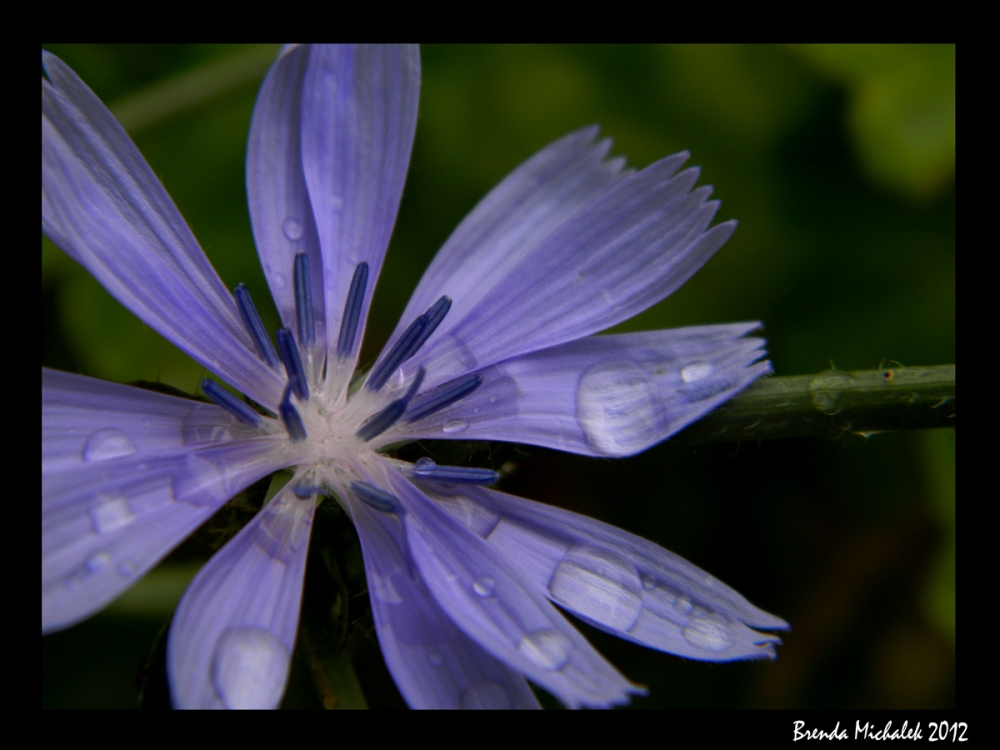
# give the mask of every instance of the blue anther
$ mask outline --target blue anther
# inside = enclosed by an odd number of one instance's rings
[[[307,499],[315,495],[322,493],[322,487],[318,486],[308,485],[303,482],[295,485],[292,490],[296,496],[302,499]]]
[[[307,438],[307,434],[300,415],[291,402],[290,398],[292,390],[291,385],[285,388],[282,400],[279,405],[279,414],[281,419],[284,424],[292,442],[301,442]]]
[[[207,378],[200,383],[202,390],[214,403],[227,411],[242,423],[252,427],[258,427],[262,422],[261,416],[245,403],[217,383]]]
[[[277,369],[279,365],[278,357],[273,345],[251,299],[249,292],[244,284],[240,282],[234,290],[234,296],[242,319],[260,357],[272,368]]]
[[[356,267],[350,286],[339,333],[337,352],[340,357],[347,357],[352,353],[365,296],[369,271],[368,262],[362,262]]]
[[[422,315],[416,318],[397,341],[383,360],[377,364],[369,376],[366,386],[372,391],[378,391],[387,381],[393,372],[403,363],[407,351],[418,337],[424,324],[424,316]]]
[[[423,314],[415,319],[395,343],[390,351],[374,369],[368,378],[367,387],[374,392],[381,389],[398,367],[415,355],[444,318],[450,308],[452,302],[449,297],[443,296]]]
[[[437,393],[414,405],[405,415],[405,421],[412,422],[425,418],[451,405],[464,398],[479,388],[483,381],[483,377],[478,374],[473,374],[451,381],[440,388]]]
[[[452,484],[492,485],[499,481],[499,473],[488,469],[450,466],[439,466],[430,458],[421,458],[416,463],[411,471],[415,478]]]
[[[303,251],[295,255],[294,266],[294,276],[295,298],[298,337],[300,344],[304,347],[311,348],[315,340],[315,331],[313,314],[308,256]]]
[[[354,481],[352,484],[352,490],[358,497],[368,505],[382,512],[389,513],[394,513],[398,515],[404,515],[405,511],[397,498],[369,484],[362,482]]]
[[[417,353],[419,350],[434,332],[443,320],[449,311],[452,304],[452,299],[447,296],[442,296],[439,300],[432,305],[424,314],[425,322],[419,338],[414,344],[406,359],[408,359]]]
[[[387,430],[401,418],[405,412],[410,401],[416,393],[422,383],[425,372],[422,367],[417,373],[409,389],[401,399],[394,401],[373,416],[361,426],[356,435],[360,440],[369,441]]]
[[[298,347],[292,334],[288,329],[283,328],[277,331],[278,346],[281,359],[285,367],[289,380],[290,386],[300,401],[306,401],[309,397],[309,390],[308,383],[301,359]]]

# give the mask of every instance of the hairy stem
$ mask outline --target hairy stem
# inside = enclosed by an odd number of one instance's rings
[[[758,440],[811,436],[834,437],[849,433],[865,436],[889,430],[955,427],[955,365],[926,366],[860,371],[829,370],[810,376],[773,377],[757,381],[740,394],[672,438],[674,442],[694,444],[724,441]]]

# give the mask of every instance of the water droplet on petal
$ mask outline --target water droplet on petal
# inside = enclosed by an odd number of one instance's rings
[[[634,566],[629,561],[607,550],[595,548],[581,548],[570,551],[555,569],[549,584],[549,590],[554,600],[568,609],[616,630],[625,631],[632,627],[637,620],[642,606],[640,581]]]
[[[693,618],[683,630],[682,633],[686,640],[694,646],[709,651],[716,652],[724,650],[733,645],[734,641],[730,624],[718,616],[707,616]]]
[[[75,589],[106,569],[112,560],[112,556],[107,550],[98,552],[91,556],[88,560],[73,571],[67,578],[65,582],[66,588],[71,590]]]
[[[222,442],[227,442],[233,439],[233,436],[228,426],[222,425],[218,425],[212,429],[210,441],[215,443]]]
[[[706,401],[738,385],[738,377],[734,371],[723,370],[718,372],[711,378],[706,373],[694,382],[690,382],[677,388],[676,396],[690,403],[697,403]]]
[[[297,501],[290,494],[279,500],[271,503],[259,512],[257,519],[259,522],[253,532],[254,543],[275,560],[288,564],[292,562],[299,550],[309,543],[310,525],[305,518],[308,506]]]
[[[427,653],[427,659],[431,666],[435,667],[439,667],[443,665],[444,660],[440,653],[432,650]]]
[[[84,461],[100,461],[120,458],[133,454],[138,450],[134,441],[122,431],[114,428],[105,428],[91,433],[86,440],[81,454]]]
[[[193,445],[201,443],[218,443],[229,442],[238,436],[242,437],[259,434],[256,430],[236,422],[235,418],[228,414],[220,415],[218,409],[213,405],[196,403],[192,405],[190,412],[184,417],[182,428],[182,438],[185,445]]]
[[[94,531],[99,534],[111,533],[128,525],[134,521],[136,517],[127,500],[122,497],[100,494],[88,500],[88,512]]]
[[[303,226],[301,222],[293,218],[286,218],[282,225],[282,230],[287,239],[291,241],[296,241],[300,239],[303,233]]]
[[[174,496],[177,500],[197,506],[202,506],[220,503],[228,498],[226,490],[223,473],[216,465],[198,455],[193,453],[186,456],[182,467],[177,470],[172,478],[172,487]]]
[[[648,579],[652,586],[647,585],[645,578],[643,582],[643,609],[661,617],[681,625],[685,625],[692,610],[690,600],[684,597],[684,601],[678,604],[679,594],[660,581],[649,575]]]
[[[674,611],[681,615],[685,616],[690,615],[694,608],[694,607],[690,599],[687,595],[681,595],[676,598],[673,605]]]
[[[405,377],[402,368],[397,368],[395,372],[389,377],[384,386],[388,391],[393,392],[399,391],[405,385]]]
[[[274,289],[284,289],[287,285],[287,276],[280,272],[275,272],[269,278],[270,282]]]
[[[695,363],[685,366],[681,371],[680,375],[683,382],[690,383],[700,380],[712,374],[714,368],[710,363],[702,362],[700,363]]]
[[[644,590],[650,591],[654,590],[657,585],[656,579],[649,575],[643,575],[641,581],[642,579],[642,585]]]
[[[94,574],[98,573],[107,567],[113,558],[110,553],[106,551],[102,551],[93,555],[84,565],[85,568],[89,573]]]
[[[459,493],[446,494],[447,487],[443,485],[435,487],[433,496],[436,502],[470,530],[482,538],[489,536],[497,527],[500,521],[500,514],[496,509],[479,502],[470,500]]]
[[[276,708],[284,691],[290,657],[289,651],[282,642],[268,631],[257,627],[236,627],[224,631],[217,642],[213,653],[211,665],[211,680],[217,696],[228,709],[267,709]]]
[[[628,362],[599,363],[588,369],[581,377],[576,397],[577,408],[576,415],[590,445],[598,452],[605,455],[625,455],[637,452],[657,440],[656,423],[662,411],[661,400],[650,376],[636,364]]]
[[[428,470],[433,469],[436,465],[432,459],[428,457],[422,457],[415,462],[415,469],[420,470]]]
[[[116,570],[119,575],[124,578],[130,578],[137,572],[137,567],[135,563],[129,560],[125,560],[118,564]]]
[[[473,590],[479,597],[488,597],[493,595],[496,584],[494,579],[489,576],[482,576],[473,583]]]
[[[498,683],[491,681],[483,681],[472,686],[463,692],[460,702],[461,708],[466,710],[477,709],[504,710],[511,708],[511,698],[506,689]]]
[[[468,423],[462,419],[454,419],[449,421],[442,427],[442,431],[447,434],[452,434],[460,432],[464,430],[468,427]]]
[[[568,662],[572,651],[572,644],[567,636],[552,628],[547,628],[532,632],[522,637],[518,645],[518,651],[525,657],[543,669],[553,671],[560,669]]]
[[[400,575],[400,571],[395,571],[384,577],[373,571],[368,575],[368,584],[370,593],[381,601],[390,604],[398,604],[403,602],[403,598],[396,590],[392,582],[392,578],[396,575]]]

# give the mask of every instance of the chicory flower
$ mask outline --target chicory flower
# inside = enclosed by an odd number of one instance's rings
[[[180,707],[276,707],[283,695],[296,636],[311,524],[318,501],[334,496],[358,527],[381,650],[402,694],[412,707],[538,707],[527,678],[571,706],[614,706],[640,690],[597,653],[552,603],[606,631],[644,645],[691,658],[719,661],[773,656],[776,637],[752,630],[788,627],[716,579],[655,544],[595,520],[488,489],[499,477],[493,471],[392,459],[390,446],[419,439],[480,439],[519,442],[595,456],[633,455],[673,434],[769,371],[755,322],[594,337],[664,298],[691,276],[731,235],[735,221],[708,227],[718,207],[679,153],[634,173],[589,126],[542,149],[502,181],[459,226],[432,262],[381,355],[367,372],[356,372],[367,312],[400,201],[416,126],[421,63],[415,48],[299,46],[284,48],[265,80],[253,115],[247,158],[249,205],[258,252],[282,321],[274,346],[244,286],[227,291],[153,172],[110,112],[64,62],[43,51],[42,110],[42,231],[144,321],[247,399],[206,378],[202,386],[212,405],[43,368],[42,632],[68,627],[106,606],[242,489],[275,471],[293,468],[293,479],[199,572],[176,610],[167,647],[173,703]]]

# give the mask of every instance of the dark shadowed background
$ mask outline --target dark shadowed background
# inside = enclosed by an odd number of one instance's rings
[[[619,328],[624,331],[761,319],[776,374],[793,375],[888,364],[929,365],[955,362],[955,51],[953,46],[778,47],[772,46],[615,47],[453,46],[424,48],[420,116],[408,184],[368,324],[362,362],[374,360],[427,264],[458,222],[497,181],[541,147],[569,131],[596,121],[635,168],[685,148],[723,204],[716,219],[739,218],[740,226],[729,242],[682,290]],[[955,697],[954,430],[690,447],[666,443],[626,460],[589,459],[541,449],[492,447],[468,455],[485,466],[494,450],[516,468],[500,489],[585,513],[647,537],[701,566],[792,625],[776,662],[706,664],[654,652],[580,626],[627,677],[651,688],[633,707],[949,707]],[[50,46],[124,121],[229,288],[245,281],[272,333],[278,322],[255,251],[246,206],[244,171],[246,136],[257,89],[276,46]],[[192,394],[203,374],[199,367],[118,304],[84,271],[43,238],[42,261],[43,365],[118,381],[159,380]],[[197,566],[197,555],[174,556],[106,611],[73,629],[43,638],[43,707],[136,707],[136,680],[147,654]],[[371,707],[401,705],[372,645],[355,660]],[[310,705],[309,682],[296,667],[286,705]]]

